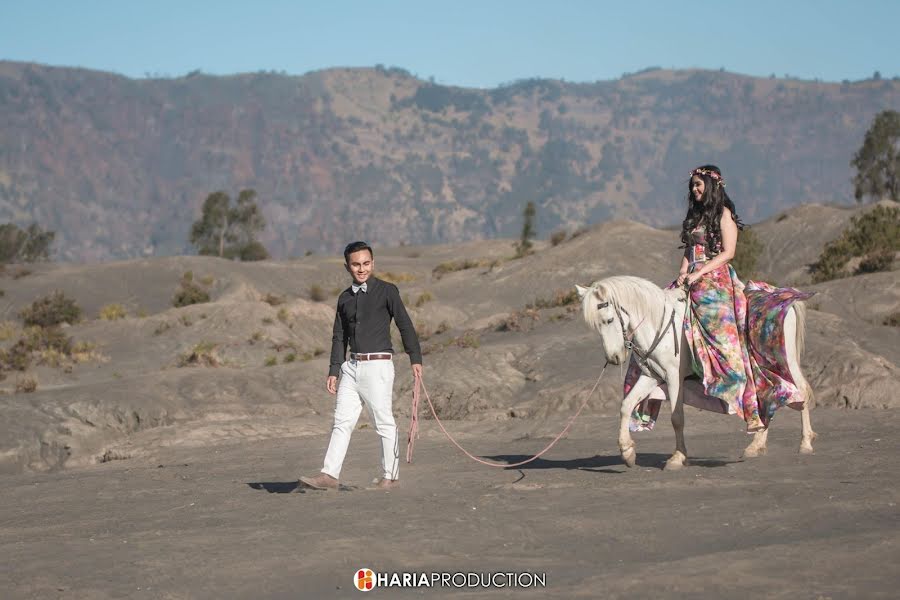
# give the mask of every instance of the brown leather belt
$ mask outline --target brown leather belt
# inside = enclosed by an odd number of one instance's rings
[[[392,360],[392,354],[388,353],[368,353],[364,354],[350,353],[351,360],[361,361],[382,360]]]

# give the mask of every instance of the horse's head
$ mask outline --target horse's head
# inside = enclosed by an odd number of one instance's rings
[[[627,329],[629,316],[618,309],[615,297],[600,283],[596,283],[588,288],[576,285],[576,289],[582,302],[583,316],[588,325],[597,330],[600,336],[603,349],[607,359],[612,364],[619,365],[624,361],[627,355],[623,333],[623,328]]]

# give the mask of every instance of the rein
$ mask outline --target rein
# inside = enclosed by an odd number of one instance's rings
[[[597,380],[577,411],[570,419],[562,431],[541,451],[527,460],[511,464],[486,461],[473,455],[459,444],[446,429],[438,416],[422,379],[416,377],[414,385],[410,425],[407,448],[407,463],[411,463],[415,441],[418,437],[418,412],[420,396],[420,385],[424,394],[434,419],[450,442],[472,460],[481,464],[492,467],[507,468],[517,467],[532,462],[547,452],[565,435],[579,415],[587,405],[589,400],[598,387],[609,362],[606,361]]]
[[[637,362],[646,370],[650,371],[657,376],[661,375],[649,364],[649,359],[668,331],[671,327],[672,331],[675,353],[675,357],[679,354],[677,334],[677,329],[675,325],[675,308],[673,307],[669,316],[668,324],[666,321],[665,313],[663,313],[663,320],[652,343],[646,351],[642,351],[633,341],[634,336],[637,330],[643,323],[644,319],[639,322],[637,326],[633,328],[630,336],[627,332],[622,315],[622,313],[630,317],[629,313],[623,308],[620,309],[617,303],[613,304],[621,327],[625,348],[633,353],[636,357]],[[598,308],[604,307],[601,303]]]

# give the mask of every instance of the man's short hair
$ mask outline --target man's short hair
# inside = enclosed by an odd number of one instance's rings
[[[365,250],[368,250],[371,256],[374,258],[374,252],[369,244],[363,241],[356,241],[349,244],[345,247],[344,252],[345,263],[349,265],[349,256],[354,253]]]

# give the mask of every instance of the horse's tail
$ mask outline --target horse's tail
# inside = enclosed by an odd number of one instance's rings
[[[805,347],[806,323],[807,309],[806,302],[799,301],[792,304],[795,311],[796,323],[796,338],[797,364],[799,369],[800,359],[804,353]],[[806,378],[801,374],[803,378],[802,392],[807,404],[805,405],[811,408],[815,406],[815,401],[813,388]]]

